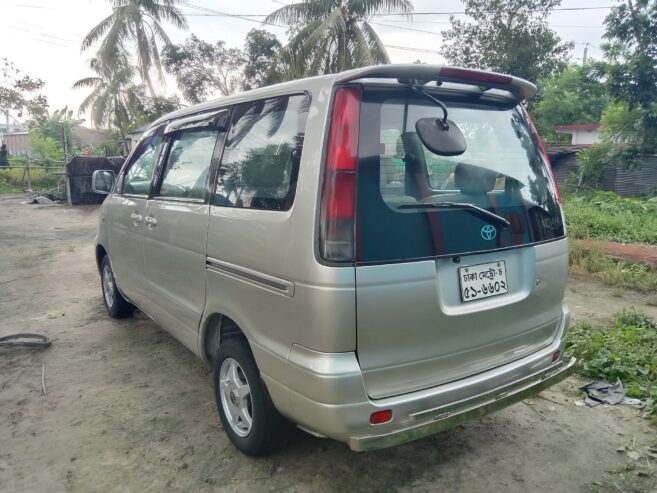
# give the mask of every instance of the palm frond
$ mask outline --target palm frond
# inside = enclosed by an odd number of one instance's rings
[[[276,10],[270,14],[264,19],[263,23],[282,23],[288,25],[292,25],[313,20],[313,9],[310,2],[298,2],[300,3],[289,4]]]
[[[117,18],[117,13],[116,11],[104,19],[97,25],[90,30],[83,40],[81,46],[81,52],[89,48],[112,28],[116,24]]]
[[[386,49],[382,41],[379,37],[376,32],[366,20],[359,23],[361,29],[359,29],[367,40],[372,58],[373,63],[382,63],[387,64],[391,62]]]
[[[414,9],[411,0],[347,0],[347,9],[359,20],[364,20],[368,19],[375,14],[385,14],[398,13],[410,17]]]
[[[92,87],[96,87],[102,83],[102,79],[98,77],[87,77],[77,80],[72,86],[73,89],[78,89]]]

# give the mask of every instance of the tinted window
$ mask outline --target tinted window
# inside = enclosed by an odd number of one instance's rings
[[[562,237],[564,233],[560,210],[547,165],[527,121],[519,108],[438,96],[449,108],[449,117],[462,129],[467,145],[467,151],[460,156],[448,157],[434,155],[421,142],[415,130],[415,124],[419,118],[438,118],[442,116],[441,108],[413,93],[370,88],[364,91],[360,123],[357,211],[358,260],[362,262],[403,260],[446,255],[457,255],[535,243]],[[500,216],[511,224],[503,228],[500,223],[473,212],[471,207],[453,207],[448,204],[471,204]],[[483,236],[482,227],[495,226],[495,234]]]
[[[159,193],[157,195],[165,197],[199,199],[204,200],[205,196],[208,178],[208,174],[219,130],[213,129],[203,129],[180,133],[173,138],[171,146],[163,172]]]
[[[274,210],[289,210],[293,201],[300,158],[303,144],[309,100],[305,95],[293,96],[259,101],[237,106],[234,111],[232,125],[227,137],[219,172],[215,201],[215,205]]]
[[[146,195],[150,194],[151,183],[154,167],[157,161],[161,148],[163,137],[163,130],[155,134],[142,140],[136,153],[133,157],[124,178],[122,192],[127,194]]]

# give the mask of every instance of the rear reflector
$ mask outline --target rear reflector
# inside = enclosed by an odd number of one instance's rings
[[[488,72],[480,72],[482,71],[464,69],[447,67],[442,67],[439,72],[439,76],[452,79],[457,79],[465,82],[468,81],[484,83],[505,85],[510,84],[514,79],[510,76]]]
[[[328,261],[336,262],[353,261],[354,255],[354,228],[356,189],[356,173],[361,92],[359,87],[344,87],[336,89],[328,134],[321,207],[320,247],[322,258]]]
[[[551,162],[543,143],[541,138],[534,125],[529,114],[523,106],[522,108],[525,116],[530,126],[532,131],[537,139],[550,173],[551,180],[559,203],[562,203],[562,200],[560,192],[552,167]]]
[[[370,419],[370,424],[382,424],[391,421],[392,417],[392,410],[388,409],[389,410],[384,410],[375,412],[371,414]]]
[[[552,362],[555,362],[559,360],[561,355],[560,356],[560,351],[557,351],[553,353],[552,358]]]

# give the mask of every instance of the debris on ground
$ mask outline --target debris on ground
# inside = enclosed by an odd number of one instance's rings
[[[625,390],[619,378],[615,384],[602,380],[596,381],[579,388],[588,395],[584,402],[590,407],[594,407],[601,404],[616,405],[620,404],[627,405],[641,405],[641,400],[633,398],[626,397]]]

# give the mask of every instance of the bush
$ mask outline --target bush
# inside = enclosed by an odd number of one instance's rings
[[[607,380],[613,383],[618,379],[622,381],[629,397],[645,399],[644,412],[657,418],[657,322],[647,316],[633,311],[629,312],[624,311],[614,315],[610,324],[606,326],[596,326],[586,323],[576,324],[570,328],[567,341],[566,352],[578,358],[577,369],[583,376]]]
[[[647,199],[639,199],[623,198],[612,192],[598,192],[588,195],[564,195],[564,208],[570,235],[576,238],[589,238],[626,243],[645,243],[657,245],[657,198]]]

